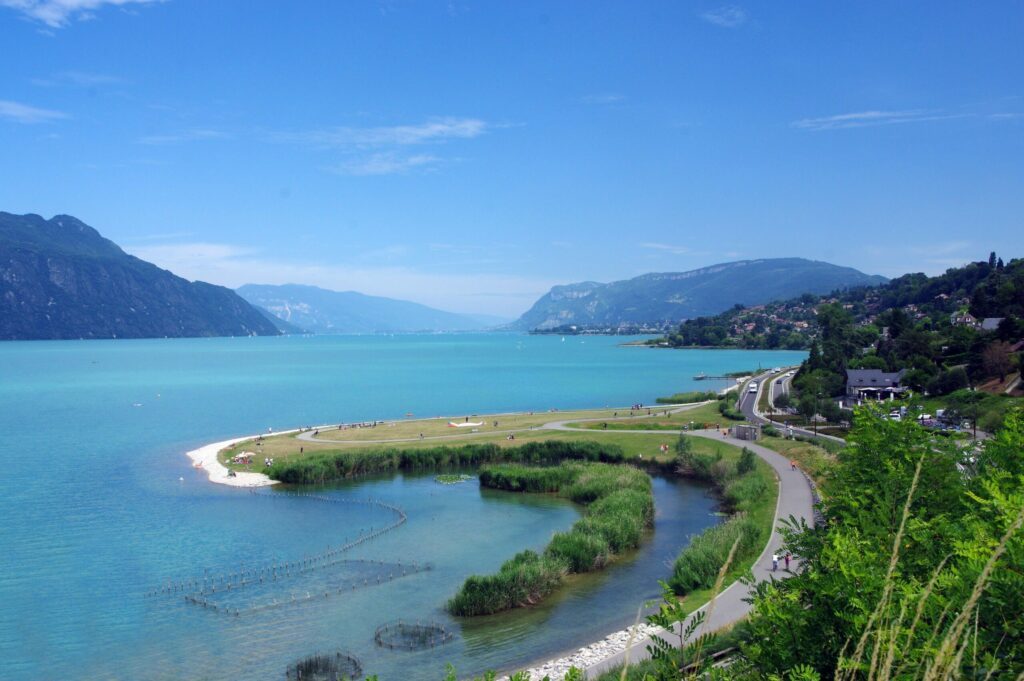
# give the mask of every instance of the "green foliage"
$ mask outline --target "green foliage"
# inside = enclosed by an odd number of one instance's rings
[[[674,592],[681,595],[697,589],[710,588],[725,562],[734,543],[739,540],[738,550],[742,555],[761,548],[761,532],[757,525],[746,516],[738,515],[721,524],[710,528],[693,538],[689,545],[681,552],[674,564],[669,584]]]
[[[742,421],[746,418],[744,414],[732,406],[731,401],[732,400],[724,399],[719,401],[718,405],[718,409],[721,415],[728,419],[738,421]]]
[[[791,579],[757,584],[747,640],[742,644],[743,667],[755,678],[821,678],[854,679],[987,677],[1018,678],[1024,671],[1024,626],[1018,614],[1024,610],[1024,581],[1018,567],[1024,564],[1024,412],[1012,412],[998,435],[987,443],[973,464],[945,440],[911,423],[888,421],[869,411],[861,411],[846,448],[840,452],[824,489],[827,528],[792,526],[787,530],[787,548],[802,559],[801,571]]]
[[[739,460],[737,463],[737,474],[742,476],[754,470],[756,464],[754,452],[746,447],[743,447]]]
[[[485,615],[539,602],[557,587],[569,569],[565,562],[527,550],[520,553],[504,563],[496,574],[485,576],[470,576],[457,593],[447,604],[447,608],[452,614],[464,616]]]
[[[962,367],[954,367],[954,368],[941,372],[929,381],[926,388],[929,394],[934,395],[945,395],[969,387],[969,379],[966,370]]]
[[[480,471],[481,485],[503,490],[542,493],[557,493],[577,503],[588,505],[584,516],[568,531],[555,534],[542,555],[527,550],[505,562],[495,575],[469,577],[447,606],[452,614],[466,616],[489,614],[538,602],[555,588],[565,574],[587,572],[602,568],[618,553],[638,546],[653,521],[654,509],[650,478],[643,472],[630,466],[595,463],[565,462],[555,467],[533,467],[511,464],[485,466]]]
[[[680,434],[675,446],[676,455],[675,463],[676,472],[682,475],[710,482],[715,481],[715,464],[722,460],[722,452],[706,453],[699,453],[694,450],[689,436]]]
[[[553,464],[565,460],[594,461],[617,463],[625,461],[626,457],[622,449],[616,445],[585,441],[544,440],[513,447],[500,447],[494,444],[476,444],[453,447],[446,446],[420,449],[340,450],[315,453],[304,457],[278,461],[267,471],[271,477],[282,482],[294,484],[316,484],[365,475],[403,470],[421,470],[474,467],[493,462],[517,462],[533,464]]]
[[[662,404],[685,404],[715,400],[719,397],[715,392],[705,391],[693,391],[691,392],[677,393],[670,396],[660,397],[656,398],[656,402]]]

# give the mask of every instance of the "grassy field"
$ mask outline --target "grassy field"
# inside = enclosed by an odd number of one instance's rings
[[[811,443],[777,437],[763,437],[758,443],[781,454],[786,457],[797,462],[798,466],[808,474],[819,487],[828,471],[834,463],[834,456],[823,448]]]
[[[321,430],[316,441],[299,440],[295,434],[274,435],[243,441],[218,453],[219,460],[226,466],[237,471],[262,471],[265,457],[281,461],[317,453],[395,447],[411,449],[444,445],[457,446],[467,444],[493,443],[499,446],[512,446],[525,442],[554,438],[565,440],[588,439],[586,434],[542,429],[539,425],[567,418],[609,418],[609,431],[643,430],[646,423],[652,429],[678,431],[687,415],[697,413],[699,419],[712,413],[703,405],[665,417],[648,417],[646,408],[630,416],[630,410],[587,410],[514,415],[505,414],[470,417],[474,421],[484,421],[486,425],[474,430],[448,427],[447,420],[400,422],[393,426],[383,425],[339,431]],[[665,443],[671,445],[675,436],[667,432],[665,436],[645,436],[636,434],[622,441],[612,440],[634,455],[653,457],[659,454],[658,445]],[[231,458],[244,452],[253,452],[253,464],[232,464]],[[328,439],[335,433],[344,436],[351,433],[350,438]],[[667,408],[652,409],[652,414],[667,413]],[[720,421],[725,421],[715,408],[715,404],[710,405]],[[602,433],[598,437],[614,437],[613,432]],[[665,427],[657,427],[657,421],[665,421]],[[509,430],[513,431],[514,439],[508,440]],[[432,431],[425,430],[428,425],[432,427]],[[424,439],[418,439],[421,431]]]
[[[569,426],[598,430],[620,431],[641,430],[655,430],[680,431],[684,426],[688,426],[692,423],[698,427],[702,424],[710,424],[710,428],[717,424],[724,428],[733,422],[723,416],[718,409],[718,400],[666,415],[658,415],[665,413],[665,409],[652,409],[654,416],[623,421],[608,421],[606,429],[603,422],[568,423]]]
[[[506,435],[481,433],[468,438],[459,437],[448,440],[429,440],[388,444],[314,444],[296,440],[294,435],[281,436],[265,439],[262,446],[256,448],[251,439],[221,452],[218,458],[227,466],[238,471],[263,471],[263,458],[270,457],[278,461],[287,461],[294,458],[301,458],[315,453],[350,452],[355,453],[389,448],[410,449],[430,448],[443,445],[458,446],[469,444],[492,443],[500,447],[509,447],[533,441],[553,440],[572,441],[593,441],[617,445],[623,448],[628,457],[663,462],[673,459],[672,446],[676,437],[675,433],[656,434],[630,433],[626,431],[596,431],[592,433],[561,431],[535,430],[517,436],[515,440],[507,440]],[[734,448],[725,443],[694,437],[694,450],[703,453],[725,452]],[[243,451],[255,451],[256,455],[252,465],[237,465],[229,462],[230,457]],[[668,445],[670,451],[664,454],[661,450],[661,445]]]
[[[500,414],[443,416],[429,419],[418,419],[378,422],[376,426],[366,426],[350,425],[340,429],[336,426],[320,429],[318,439],[342,442],[361,442],[390,439],[418,439],[421,434],[424,438],[441,437],[475,432],[484,433],[491,431],[518,432],[535,428],[556,420],[623,417],[632,414],[628,408],[611,408],[605,409]],[[481,426],[456,428],[448,425],[449,421],[462,424],[483,422]],[[635,415],[646,414],[645,410],[636,412]]]

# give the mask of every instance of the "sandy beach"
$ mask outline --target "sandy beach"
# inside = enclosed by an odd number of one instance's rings
[[[254,439],[259,435],[248,435],[205,445],[186,454],[193,462],[193,467],[207,471],[209,481],[214,483],[237,487],[263,487],[278,484],[278,482],[261,473],[247,472],[237,472],[235,476],[228,476],[229,469],[219,462],[217,456],[219,451],[243,441]],[[276,435],[298,433],[300,429],[295,429],[271,434]]]

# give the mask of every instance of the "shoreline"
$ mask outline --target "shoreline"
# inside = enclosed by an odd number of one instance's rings
[[[587,673],[604,671],[627,658],[636,662],[649,656],[646,647],[652,635],[669,636],[675,633],[645,622],[638,623],[612,632],[600,639],[584,645],[559,657],[534,662],[528,668],[520,668],[531,681],[538,681],[546,677],[560,678],[573,666]],[[261,473],[239,472],[233,477],[228,477],[228,469],[218,461],[217,455],[223,449],[260,436],[250,435],[208,444],[187,453],[195,468],[206,470],[210,482],[236,487],[262,487],[280,483]],[[782,483],[780,471],[789,468],[788,463],[777,453],[752,445],[755,452],[771,466],[773,457],[779,459],[775,464],[778,494],[774,521],[778,521],[782,499]],[[781,542],[773,522],[773,531],[755,564],[763,563],[774,544]],[[696,407],[703,403],[680,405],[661,405],[663,409],[678,411]],[[578,430],[565,427],[564,422],[554,421],[545,425],[555,430]],[[737,580],[725,586],[719,597],[734,591],[741,582]],[[307,428],[295,428],[275,433],[271,435],[287,435],[305,432]],[[704,604],[688,617],[687,622],[698,612],[705,610],[711,604]],[[413,419],[427,421],[446,417],[436,416]],[[694,436],[715,439],[704,433],[693,432]],[[499,681],[507,681],[511,671],[499,677]],[[715,622],[712,626],[717,629],[727,622]],[[502,415],[524,413],[528,412],[509,412]],[[717,620],[724,614],[716,612]],[[559,411],[549,411],[552,416]]]
[[[207,444],[196,449],[186,452],[186,456],[191,460],[193,469],[206,471],[209,482],[234,487],[252,488],[269,486],[280,483],[261,473],[249,472],[236,472],[234,476],[229,476],[229,469],[219,462],[218,454],[221,450],[247,440],[255,439],[260,435],[250,435]],[[285,434],[298,433],[302,429],[293,429],[279,432],[274,434]]]

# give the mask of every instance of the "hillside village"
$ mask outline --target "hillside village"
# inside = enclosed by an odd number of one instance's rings
[[[724,347],[781,349],[809,348],[809,356],[792,382],[793,393],[779,401],[792,413],[839,423],[850,422],[849,408],[867,399],[938,398],[954,413],[995,424],[1011,402],[986,402],[984,395],[1024,398],[1020,380],[1021,354],[1024,349],[1024,259],[1011,260],[1007,265],[993,252],[987,261],[975,262],[934,277],[911,273],[880,286],[850,289],[823,296],[805,295],[792,300],[745,308],[738,306],[721,315],[690,320],[651,344],[667,347]]]

